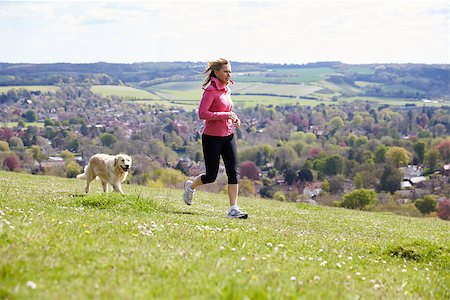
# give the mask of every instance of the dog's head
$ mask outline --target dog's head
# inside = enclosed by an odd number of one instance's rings
[[[129,156],[125,154],[117,154],[115,158],[115,164],[114,162],[115,167],[126,172],[130,169],[132,162],[132,158]]]

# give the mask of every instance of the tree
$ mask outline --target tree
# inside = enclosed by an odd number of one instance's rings
[[[330,125],[332,133],[333,134],[337,131],[344,126],[344,122],[341,117],[337,116],[334,116],[330,121]]]
[[[24,145],[22,139],[19,137],[11,137],[8,142],[11,149],[22,151],[24,150]]]
[[[401,147],[394,146],[389,148],[386,154],[386,156],[390,162],[392,162],[393,165],[398,168],[407,164],[411,161],[412,157],[411,153],[407,150],[405,148]]]
[[[383,170],[382,177],[381,175],[379,188],[380,190],[389,192],[392,194],[399,189],[401,185],[402,175],[398,168],[396,168],[390,165],[386,165]]]
[[[344,159],[341,155],[337,154],[333,154],[325,159],[324,169],[322,171],[327,175],[331,175],[342,174],[344,170]]]
[[[239,194],[247,197],[252,196],[252,197],[256,196],[256,190],[255,185],[253,181],[249,179],[244,177],[241,181],[240,179],[239,188]]]
[[[343,194],[342,200],[343,199],[340,205],[342,207],[348,208],[351,209],[358,209],[360,210],[365,208],[366,206],[377,203],[377,196],[375,192],[376,191],[365,189],[356,189],[344,195]]]
[[[288,147],[282,147],[277,149],[274,155],[275,160],[274,165],[275,168],[281,171],[288,168],[294,161],[298,159],[297,153],[295,151],[292,147],[286,146]]]
[[[75,178],[78,174],[82,173],[81,170],[82,170],[81,166],[77,164],[77,163],[73,161],[69,161],[66,165],[66,176],[69,178]]]
[[[438,205],[437,214],[438,217],[444,220],[450,220],[450,199],[446,198],[446,199],[441,200]]]
[[[439,157],[439,153],[438,151],[433,149],[434,150],[427,151],[427,153],[425,155],[425,163],[428,167],[428,173],[432,173],[437,169]]]
[[[375,162],[378,163],[384,163],[386,159],[386,153],[388,149],[387,148],[384,144],[380,144],[382,145],[377,146],[375,150]]]
[[[289,167],[285,169],[284,174],[284,178],[287,184],[290,185],[291,185],[298,180],[297,173],[296,169],[292,167]]]
[[[35,111],[30,109],[31,110],[27,110],[22,116],[27,122],[35,122],[37,120],[36,113]]]
[[[0,139],[0,152],[8,152],[9,150],[9,146],[8,142],[5,141],[1,141]]]
[[[436,149],[437,151],[438,149],[441,160],[446,163],[449,162],[450,162],[450,138],[449,138],[442,141],[436,146]]]
[[[298,173],[298,179],[302,182],[312,182],[313,180],[313,175],[310,169],[303,167]]]
[[[328,180],[330,187],[330,192],[333,194],[337,194],[343,192],[344,188],[344,181],[345,179],[343,175],[338,175],[328,178]]]
[[[118,140],[115,136],[109,133],[105,133],[101,135],[100,138],[103,146],[110,147],[115,144]]]
[[[414,203],[415,207],[423,214],[428,214],[431,212],[435,211],[436,207],[436,196],[432,195],[427,195],[422,198],[417,199]]]
[[[21,167],[21,163],[17,155],[13,154],[10,154],[6,156],[3,162],[3,169],[10,171],[14,171],[19,169]]]
[[[426,149],[426,145],[424,141],[419,141],[415,144],[414,145],[414,151],[416,152],[418,159],[420,163],[423,163],[425,157]]]
[[[240,177],[242,178],[246,177],[249,179],[255,180],[259,180],[260,178],[260,171],[259,169],[254,162],[250,161],[245,161],[241,163],[239,168],[240,172]]]

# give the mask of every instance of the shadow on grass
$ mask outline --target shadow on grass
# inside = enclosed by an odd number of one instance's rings
[[[207,216],[206,215],[205,213],[192,212],[188,211],[179,211],[167,209],[168,210],[164,210],[162,211],[169,214],[173,214],[188,215],[203,215]]]

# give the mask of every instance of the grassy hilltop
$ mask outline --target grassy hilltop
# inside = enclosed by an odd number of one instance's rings
[[[124,185],[125,196],[110,193],[106,195],[100,192],[100,183],[93,183],[92,194],[83,195],[84,182],[78,180],[4,172],[0,172],[0,299],[353,299],[450,299],[450,223],[434,218],[411,218],[383,213],[375,213],[293,203],[285,203],[253,198],[240,198],[240,206],[249,212],[249,220],[226,220],[227,195],[197,192],[193,207],[187,207],[181,200],[181,189],[152,189],[142,186]]]

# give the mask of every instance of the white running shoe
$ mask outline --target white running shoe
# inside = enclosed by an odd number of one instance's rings
[[[191,189],[191,186],[193,182],[194,181],[188,180],[185,182],[184,188],[183,197],[184,202],[188,205],[191,205],[192,203],[193,198],[195,190]]]
[[[230,211],[228,213],[227,218],[233,218],[246,219],[248,218],[248,214],[246,212],[242,211],[237,207],[237,208],[230,209]]]

